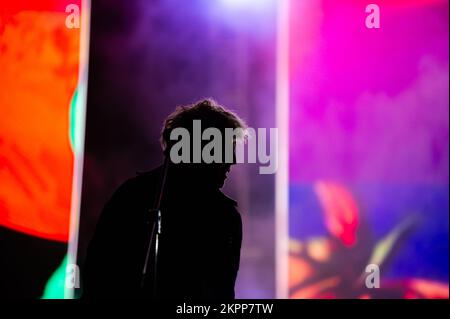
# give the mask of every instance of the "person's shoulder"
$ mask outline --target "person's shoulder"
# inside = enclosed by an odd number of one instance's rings
[[[141,171],[136,172],[136,176],[132,177],[130,180],[134,181],[136,183],[152,183],[157,182],[160,177],[161,179],[162,170],[163,172],[163,166],[159,166],[155,168],[148,171],[140,172]]]
[[[129,196],[127,195],[133,194],[137,195],[143,192],[147,192],[152,190],[157,182],[159,175],[160,175],[161,167],[156,168],[149,171],[141,172],[136,172],[136,175],[128,178],[117,188],[113,196],[116,197]]]
[[[221,191],[219,189],[218,194],[218,196],[222,204],[231,212],[239,214],[238,208],[237,210],[238,205],[237,201],[226,195]]]

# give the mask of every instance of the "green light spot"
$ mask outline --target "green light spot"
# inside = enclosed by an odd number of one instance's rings
[[[71,100],[69,114],[69,134],[70,142],[72,149],[74,153],[77,151],[77,146],[79,145],[79,141],[77,141],[77,122],[78,124],[77,115],[77,111],[79,106],[78,89],[76,89]]]
[[[64,299],[65,285],[66,275],[67,259],[67,255],[66,255],[60,265],[50,277],[46,284],[42,298],[43,299]]]

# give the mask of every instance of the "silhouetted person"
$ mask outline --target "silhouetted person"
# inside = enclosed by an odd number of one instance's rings
[[[223,194],[220,190],[233,163],[180,163],[176,164],[169,160],[166,181],[161,202],[162,224],[157,268],[156,297],[169,299],[233,299],[235,282],[239,266],[242,235],[242,224],[240,215],[236,208],[236,202]],[[150,260],[144,291],[140,288],[141,274],[146,252],[145,249],[151,230],[146,221],[157,196],[163,173],[163,165],[153,170],[130,179],[120,186],[106,205],[101,215],[94,236],[89,246],[84,268],[82,272],[83,284],[83,298],[146,298],[152,296],[153,278],[153,266]],[[245,123],[234,114],[217,105],[211,100],[205,100],[190,106],[180,107],[165,120],[161,140],[165,156],[170,158],[170,150],[176,142],[170,139],[170,133],[176,128],[184,127],[192,134],[193,120],[201,120],[202,131],[209,127],[214,127],[223,132],[225,128],[245,128]],[[189,157],[193,159],[192,142]]]

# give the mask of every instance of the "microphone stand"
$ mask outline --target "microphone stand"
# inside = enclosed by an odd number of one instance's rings
[[[154,247],[154,251],[152,263],[154,268],[153,269],[152,296],[155,299],[157,296],[157,266],[159,250],[159,243],[161,232],[161,212],[160,207],[166,181],[168,167],[169,165],[169,158],[170,157],[166,156],[164,162],[162,175],[160,180],[159,187],[153,208],[149,210],[150,217],[147,223],[150,224],[150,220],[152,220],[151,225],[152,223],[150,237],[147,243],[146,254],[142,271],[140,284],[142,292],[145,293],[144,288],[147,275],[147,271],[151,253],[153,247]]]

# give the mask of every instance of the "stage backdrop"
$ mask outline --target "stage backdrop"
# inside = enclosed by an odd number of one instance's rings
[[[448,297],[449,267],[449,89],[449,14],[448,1],[431,0],[403,1],[375,1],[380,10],[380,28],[366,28],[366,1],[350,0],[339,1],[311,0],[307,1],[290,1],[290,146],[289,275],[289,293],[292,298],[418,298]],[[380,276],[380,288],[366,288],[366,266],[370,264],[377,265]]]
[[[1,258],[0,263],[0,296],[16,298],[64,297],[65,259],[69,237],[71,208],[76,194],[73,190],[77,154],[82,146],[82,134],[84,130],[79,124],[82,118],[84,85],[80,79],[80,68],[86,69],[86,62],[80,65],[81,25],[82,14],[89,15],[88,9],[83,11],[79,0],[3,1],[0,10],[0,241]],[[72,9],[66,12],[67,5],[72,5]]]

